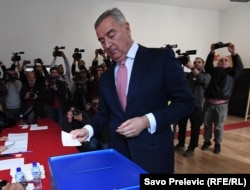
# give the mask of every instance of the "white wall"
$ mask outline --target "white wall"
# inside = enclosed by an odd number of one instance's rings
[[[229,9],[222,11],[221,10],[220,18],[219,39],[224,42],[230,42],[234,43],[236,47],[236,51],[238,52],[242,59],[245,68],[250,68],[250,3],[243,3],[242,5]]]
[[[149,4],[119,2],[110,0],[69,0],[18,0],[7,0],[9,1],[0,0],[0,24],[1,28],[0,37],[0,58],[6,66],[10,66],[11,60],[12,52],[25,51],[22,60],[26,59],[31,60],[38,57],[42,58],[46,64],[50,64],[52,58],[52,53],[54,46],[66,46],[65,52],[71,62],[73,61],[72,56],[74,48],[84,48],[83,58],[89,67],[94,56],[94,50],[101,47],[96,37],[93,25],[98,16],[105,10],[114,7],[120,8],[124,13],[130,23],[134,40],[143,45],[154,47],[162,47],[166,44],[178,44],[178,48],[184,51],[193,49],[197,49],[197,55],[206,58],[211,43],[219,40],[226,41],[233,39],[239,47],[243,44],[250,46],[245,39],[238,40],[242,35],[232,39],[231,30],[225,32],[229,35],[224,35],[224,29],[223,25],[229,26],[232,19],[232,11],[237,16],[237,20],[244,16],[240,14],[242,9],[246,12],[250,9],[243,6],[233,10],[223,11],[221,18],[219,12],[215,11],[193,9]],[[237,22],[237,26],[232,32],[239,30],[243,31],[241,23]],[[241,56],[248,60],[247,53],[239,48]],[[250,29],[248,25],[248,29],[244,32],[246,36]],[[249,19],[249,14],[245,13]]]

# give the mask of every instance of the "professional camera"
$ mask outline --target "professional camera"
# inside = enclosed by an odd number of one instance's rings
[[[17,52],[12,54],[14,55],[11,57],[11,59],[13,62],[16,61],[20,61],[21,59],[21,58],[20,54],[24,54],[24,52]]]
[[[182,54],[180,49],[179,49],[175,52],[180,56],[178,58],[180,62],[182,65],[186,65],[190,60],[190,59],[189,55],[193,55],[196,54],[196,50],[188,50],[183,53]]]
[[[73,116],[77,116],[77,115],[81,114],[81,110],[77,108],[76,107],[73,111]]]
[[[73,55],[72,54],[73,59],[78,60],[79,60],[83,57],[82,56],[80,52],[85,52],[85,50],[83,49],[75,48]]]
[[[164,46],[166,47],[164,48],[177,48],[179,46],[177,44],[173,44],[173,45],[168,44]]]
[[[63,54],[63,52],[58,50],[65,49],[65,47],[64,46],[58,47],[60,46],[55,46],[53,53],[53,56],[56,57],[56,56],[61,57]]]
[[[219,42],[214,44],[214,49],[217,49],[225,47],[229,47],[230,43],[225,43]]]
[[[35,97],[35,93],[33,89],[30,89],[29,94],[30,92],[30,98],[34,98]]]

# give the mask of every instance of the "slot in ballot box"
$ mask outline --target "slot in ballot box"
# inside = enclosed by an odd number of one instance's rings
[[[77,190],[81,189],[92,190],[126,190],[131,190],[140,189],[140,174],[146,174],[147,172],[138,166],[120,153],[113,149],[104,149],[106,150],[93,151],[68,155],[52,157],[49,158],[49,163],[51,179],[51,185],[52,189],[57,190],[67,190],[72,189]]]

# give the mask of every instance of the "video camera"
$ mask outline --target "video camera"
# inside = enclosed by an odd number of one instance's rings
[[[11,59],[13,62],[16,61],[20,61],[21,59],[21,58],[20,54],[24,54],[24,52],[17,52],[12,54],[14,55],[11,57]]]
[[[29,91],[30,95],[30,99],[31,97],[32,99],[36,96],[34,95],[38,93],[35,91],[33,90],[35,89],[30,89]]]
[[[178,58],[180,62],[182,65],[186,65],[190,60],[190,59],[189,55],[193,55],[196,54],[196,50],[188,50],[183,53],[182,54],[180,49],[179,49],[175,52],[180,56]]]
[[[64,46],[58,47],[60,46],[55,46],[53,53],[54,58],[55,57],[58,56],[56,57],[61,57],[63,54],[63,52],[58,50],[65,49],[65,47]]]
[[[173,45],[168,44],[164,46],[166,47],[164,48],[177,48],[179,46],[177,44],[173,44]]]
[[[225,47],[229,47],[230,43],[227,43],[219,42],[214,44],[214,49],[217,49]]]
[[[82,56],[80,52],[85,52],[85,50],[83,49],[75,48],[73,55],[72,54],[73,59],[78,60],[79,60],[83,57]]]

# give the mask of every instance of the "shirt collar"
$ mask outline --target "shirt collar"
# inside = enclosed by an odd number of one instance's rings
[[[127,54],[127,57],[130,58],[134,59],[136,55],[137,49],[138,51],[139,45],[135,42],[133,42],[133,43],[129,50]]]

